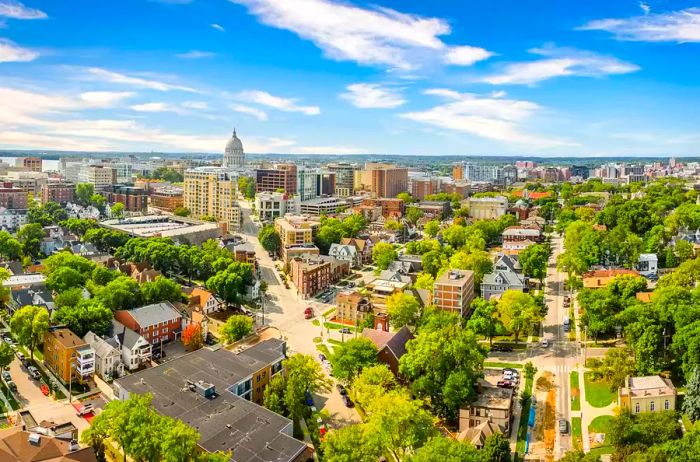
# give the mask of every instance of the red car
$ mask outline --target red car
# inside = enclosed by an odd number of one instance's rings
[[[313,311],[311,307],[307,307],[304,311],[304,315],[305,319],[311,319],[313,316]]]
[[[510,381],[506,380],[502,380],[497,383],[497,387],[502,388],[514,388],[514,383]]]

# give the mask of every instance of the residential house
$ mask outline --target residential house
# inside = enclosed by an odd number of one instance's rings
[[[518,260],[508,255],[501,254],[495,264],[492,272],[485,275],[481,284],[481,290],[482,298],[489,300],[494,297],[499,297],[508,290],[515,290],[523,292],[528,292],[528,279],[515,269],[520,267]]]
[[[340,244],[343,245],[351,245],[355,247],[360,257],[361,263],[366,264],[371,263],[372,259],[372,250],[373,246],[372,241],[368,239],[356,238],[342,238]]]
[[[372,306],[368,298],[356,290],[347,290],[336,293],[335,301],[337,307],[335,315],[335,321],[348,324],[358,325],[363,323],[372,311]]]
[[[113,318],[111,330],[107,339],[109,343],[120,351],[122,362],[129,371],[133,371],[150,362],[152,354],[152,347],[148,340],[138,333],[114,319]]]
[[[154,346],[167,342],[172,341],[180,337],[182,328],[182,314],[169,302],[161,302],[130,310],[119,310],[115,312],[115,319],[130,329],[134,330],[141,335]]]
[[[513,389],[493,387],[480,385],[480,389],[476,399],[472,402],[464,405],[460,408],[459,415],[459,429],[460,433],[479,426],[486,421],[498,425],[504,434],[509,434],[512,421],[512,412],[514,397],[514,393]]]
[[[16,462],[98,462],[93,447],[81,447],[72,439],[67,440],[28,430],[20,426],[10,426],[0,430],[0,460]]]
[[[347,261],[352,268],[358,267],[362,265],[361,257],[357,251],[356,247],[352,245],[346,245],[333,243],[330,247],[328,255],[342,261]]]
[[[502,234],[503,251],[507,253],[518,253],[531,245],[541,242],[542,238],[542,231],[537,225],[525,226],[512,226],[505,229]]]
[[[73,333],[70,329],[63,327],[52,327],[45,333],[43,349],[44,363],[57,377],[65,383],[76,381],[84,383],[92,379],[95,369],[95,353],[88,343]]]
[[[50,315],[55,308],[55,306],[52,292],[43,284],[38,284],[28,287],[30,288],[21,288],[10,291],[10,296],[7,306],[10,314],[23,307],[29,305],[45,307]]]
[[[107,340],[102,338],[90,331],[85,335],[84,340],[95,351],[95,373],[104,380],[109,381],[124,374],[124,365],[120,348]]]
[[[639,260],[637,265],[637,269],[643,277],[656,277],[658,274],[658,258],[656,254],[650,253],[639,254]]]
[[[225,308],[225,302],[218,297],[213,293],[201,287],[195,287],[188,292],[188,303],[197,310],[207,315]]]
[[[362,336],[370,339],[376,345],[378,352],[378,358],[379,362],[386,364],[395,376],[399,378],[399,360],[406,352],[406,345],[408,341],[415,338],[407,326],[403,326],[399,331],[394,332],[390,332],[374,329],[364,328],[362,332]]]
[[[594,289],[603,288],[616,277],[624,275],[639,276],[639,272],[635,270],[625,269],[609,269],[605,270],[595,270],[587,272],[583,276],[583,288]]]
[[[498,433],[502,433],[502,429],[499,425],[488,420],[485,420],[481,423],[473,427],[460,432],[457,437],[457,441],[470,443],[470,444],[478,449],[483,449],[487,438],[492,435]]]
[[[366,285],[366,287],[369,292],[370,303],[371,303],[375,315],[387,313],[386,303],[388,298],[392,295],[398,293],[402,293],[408,286],[407,282],[393,280],[393,281],[377,278]]]
[[[642,412],[658,412],[672,410],[676,410],[676,403],[677,391],[671,380],[657,375],[656,376],[634,377],[627,377],[625,380],[625,385],[618,390],[618,406],[626,409],[635,414]]]

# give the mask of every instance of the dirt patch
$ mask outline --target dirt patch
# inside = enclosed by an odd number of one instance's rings
[[[553,377],[553,373],[546,371],[537,379],[536,384],[536,391],[547,392],[554,388]]]
[[[546,454],[546,461],[552,461],[556,435],[555,431],[556,411],[555,407],[556,405],[556,390],[550,389],[547,393],[543,423],[544,427],[544,438]]]

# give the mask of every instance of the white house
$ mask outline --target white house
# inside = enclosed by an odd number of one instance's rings
[[[124,375],[124,364],[122,361],[122,355],[118,344],[111,338],[107,340],[103,339],[92,332],[88,332],[84,337],[84,341],[90,344],[95,353],[96,358],[95,365],[95,371],[103,380],[110,380],[118,377]]]
[[[112,329],[110,341],[113,341],[115,346],[119,347],[121,351],[122,362],[128,370],[133,371],[143,364],[149,362],[152,354],[151,349],[151,344],[142,336],[136,332],[128,328],[119,322],[113,319],[112,322]]]
[[[330,248],[328,255],[342,261],[348,261],[351,267],[357,267],[362,265],[362,259],[355,246],[349,244],[345,245],[333,243]]]
[[[638,263],[637,268],[641,275],[645,277],[653,276],[657,276],[658,272],[658,258],[656,254],[646,253],[644,254],[640,254]]]

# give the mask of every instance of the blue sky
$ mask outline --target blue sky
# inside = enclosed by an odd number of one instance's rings
[[[462,0],[379,0],[374,2],[326,0],[24,0],[0,0],[0,148],[162,151],[169,152],[220,152],[234,126],[249,153],[358,153],[559,156],[584,157],[614,155],[700,155],[700,4],[679,0],[565,2],[558,0],[489,2]]]

